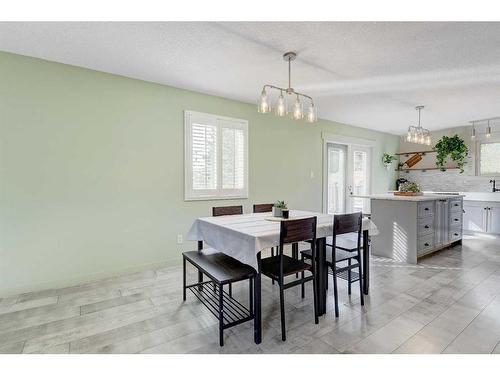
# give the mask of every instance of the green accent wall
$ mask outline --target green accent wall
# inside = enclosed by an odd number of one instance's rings
[[[381,163],[382,154],[396,152],[400,141],[396,136],[323,120],[314,125],[257,113],[254,105],[110,74],[8,53],[0,52],[0,297],[21,292],[72,285],[86,281],[163,264],[180,264],[181,251],[195,248],[194,243],[177,244],[177,234],[185,235],[195,217],[209,216],[213,205],[243,204],[246,212],[250,212],[253,203],[273,202],[278,199],[286,200],[291,208],[322,210],[322,132],[375,140],[372,180],[372,192],[384,192],[394,184],[395,172],[386,170]],[[183,198],[183,110],[193,110],[249,120],[249,162],[250,198],[245,200],[185,202]]]

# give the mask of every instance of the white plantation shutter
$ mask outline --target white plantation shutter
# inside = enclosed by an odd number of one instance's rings
[[[192,145],[192,163],[193,185],[193,190],[213,190],[217,188],[217,127],[213,125],[199,124],[193,122],[191,139]]]
[[[236,198],[246,198],[248,194],[248,125],[247,121],[189,111],[185,111],[185,200]]]
[[[245,130],[227,126],[227,122],[221,122],[222,138],[222,189],[244,189],[245,157],[244,155],[245,151],[244,142],[245,140],[244,131]]]

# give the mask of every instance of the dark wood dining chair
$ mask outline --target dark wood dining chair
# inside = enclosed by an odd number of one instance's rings
[[[272,203],[268,204],[254,204],[253,207],[253,213],[261,213],[272,212],[272,208],[274,207],[274,204]]]
[[[217,217],[215,216],[235,215],[243,214],[243,207],[241,206],[222,206],[220,207],[212,207],[212,216]]]
[[[272,212],[272,209],[274,206],[273,202],[268,204],[254,204],[253,207],[253,213],[259,213]],[[293,245],[292,243],[292,256],[296,259],[298,259],[298,243],[294,243]],[[274,247],[272,247],[271,250],[271,256],[274,256]],[[272,284],[274,285],[274,280],[272,280]],[[298,277],[298,274],[295,276]]]
[[[359,282],[361,305],[364,305],[364,297],[362,281],[361,254],[362,226],[362,212],[348,214],[337,214],[334,216],[332,237],[327,239],[326,262],[333,275],[334,299],[335,317],[339,316],[338,298],[337,277],[347,280],[348,284],[348,294],[351,295],[351,284],[355,282]],[[311,260],[314,258],[311,250],[305,250],[300,253],[302,261],[306,258]],[[347,265],[341,266],[337,265],[346,261]],[[302,288],[302,296],[304,296],[304,288]],[[345,236],[348,234],[353,234],[353,236]],[[357,269],[357,273],[352,270]]]
[[[286,342],[285,310],[284,301],[284,290],[288,289],[292,287],[302,285],[306,282],[313,280],[314,300],[314,311],[315,323],[318,324],[318,313],[317,306],[315,265],[316,253],[315,253],[317,217],[281,221],[280,232],[280,243],[277,251],[277,255],[262,259],[261,264],[261,273],[267,276],[278,283],[280,291],[280,299],[281,321],[282,340]],[[302,241],[311,241],[311,249],[312,259],[311,264],[307,263],[284,254],[284,245],[301,242]],[[300,279],[285,283],[285,277],[305,271],[309,271],[311,275]]]
[[[241,206],[226,206],[212,207],[212,216],[215,217],[221,216],[238,215],[243,214],[243,206],[239,205]],[[228,283],[228,291],[230,296],[232,297],[232,283]],[[200,277],[200,283],[202,280],[202,273]]]

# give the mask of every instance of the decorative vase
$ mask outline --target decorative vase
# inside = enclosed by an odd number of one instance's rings
[[[272,209],[272,213],[274,217],[283,217],[282,209],[280,208],[274,207],[273,205]]]
[[[283,209],[281,210],[282,212],[282,216],[284,219],[288,219],[289,217],[289,209]]]

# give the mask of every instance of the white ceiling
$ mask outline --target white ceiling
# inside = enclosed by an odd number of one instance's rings
[[[301,22],[260,22],[254,23],[170,22],[150,23],[142,22],[4,23],[0,24],[0,50],[7,51],[203,92],[252,103],[256,102],[263,84],[268,83],[283,86],[287,85],[287,66],[280,55],[289,50],[298,51],[298,58],[292,66],[293,87],[315,97],[321,118],[398,134],[404,133],[409,125],[415,123],[417,116],[414,106],[422,104],[426,106],[422,114],[422,125],[432,130],[464,125],[473,119],[500,116],[500,23],[473,23]]]

